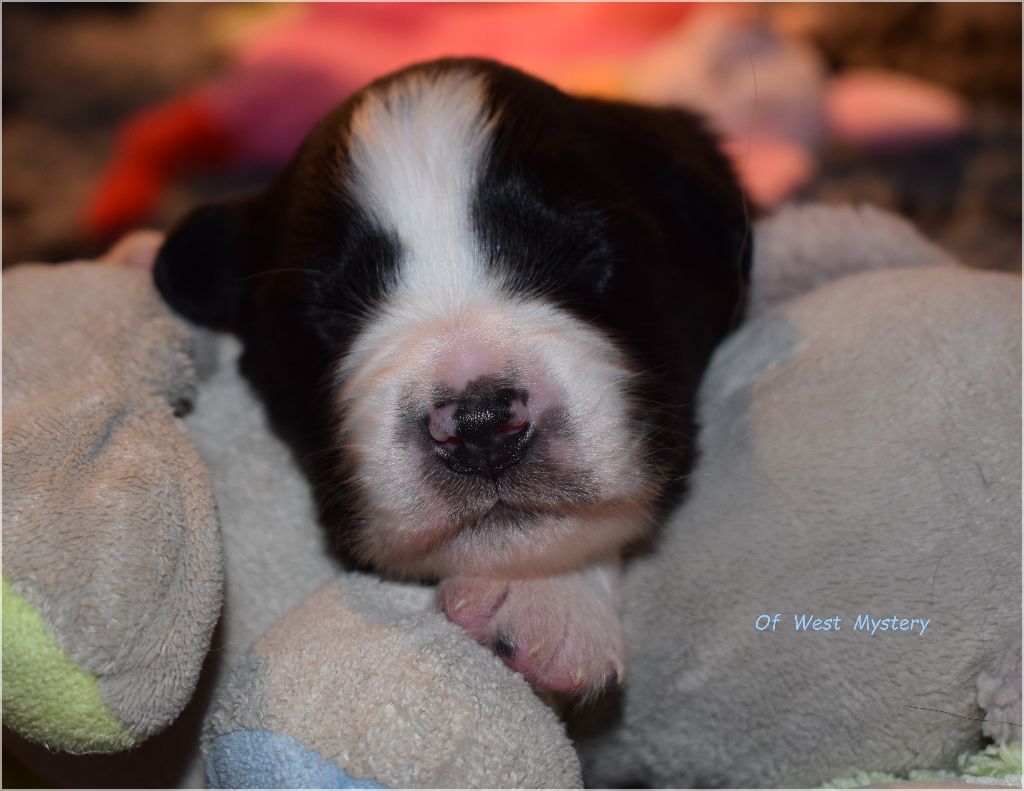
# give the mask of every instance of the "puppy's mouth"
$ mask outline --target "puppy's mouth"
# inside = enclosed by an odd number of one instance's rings
[[[398,430],[400,466],[393,467],[401,486],[392,488],[394,504],[385,502],[366,519],[357,539],[359,555],[378,566],[411,577],[437,577],[455,573],[535,574],[543,570],[562,570],[631,538],[643,525],[651,494],[646,477],[627,467],[622,474],[608,463],[589,433],[580,431],[564,407],[550,407],[522,422],[521,404],[543,404],[542,391],[532,386],[529,397],[519,390],[484,382],[479,391],[467,387],[454,395],[443,393],[428,406],[429,420],[424,420],[421,400],[409,396]],[[451,443],[452,436],[463,440],[482,460],[455,466],[436,453],[438,442]],[[528,440],[503,457],[506,429],[529,425],[513,437],[532,432]]]
[[[559,513],[551,508],[543,509],[510,503],[498,496],[491,505],[472,514],[461,514],[453,515],[453,520],[457,526],[456,535],[465,532],[474,532],[482,530],[526,530],[535,523],[541,515],[554,516]]]
[[[469,492],[448,492],[449,497],[435,497],[418,513],[407,515],[406,530],[387,529],[393,521],[370,522],[379,529],[359,531],[359,554],[382,568],[408,577],[435,578],[453,574],[496,574],[528,576],[546,571],[559,572],[632,538],[644,525],[649,498],[645,491],[628,492],[623,496],[599,497],[593,491],[537,490],[524,491],[522,487],[495,487],[478,480]]]

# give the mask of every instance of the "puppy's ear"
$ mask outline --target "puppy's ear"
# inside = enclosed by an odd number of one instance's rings
[[[672,225],[693,230],[692,238],[704,244],[707,261],[732,264],[732,276],[738,275],[744,283],[749,279],[752,254],[751,222],[758,216],[758,210],[750,203],[731,162],[724,153],[719,141],[701,117],[681,108],[657,107],[601,100],[585,100],[615,122],[613,145],[625,150],[618,159],[629,164],[630,175],[644,179],[646,194],[658,196],[663,207],[670,207],[674,215]],[[635,152],[645,152],[643,157],[637,157]]]
[[[239,278],[251,262],[246,261],[245,250],[248,246],[244,203],[204,205],[194,209],[172,229],[158,252],[154,268],[154,277],[157,288],[165,300],[182,315],[198,323],[216,326],[230,326],[241,292]]]

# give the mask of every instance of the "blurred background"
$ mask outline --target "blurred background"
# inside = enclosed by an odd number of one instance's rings
[[[634,100],[696,107],[711,117],[754,202],[768,209],[790,199],[875,203],[905,216],[971,266],[1019,271],[1021,263],[1021,6],[1017,3],[704,5],[700,4],[42,4],[3,4],[3,263],[96,256],[123,231],[138,226],[165,228],[193,204],[257,188],[277,171],[318,116],[373,77],[413,61],[444,55],[484,55],[514,64],[570,90]]]

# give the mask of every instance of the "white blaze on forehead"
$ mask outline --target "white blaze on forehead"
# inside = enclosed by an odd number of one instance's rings
[[[353,114],[350,133],[352,177],[362,203],[380,224],[397,233],[403,249],[399,286],[425,299],[479,292],[484,280],[471,224],[472,202],[478,172],[485,158],[491,130],[486,107],[486,89],[482,77],[469,71],[448,71],[435,74],[412,74],[366,96]]]

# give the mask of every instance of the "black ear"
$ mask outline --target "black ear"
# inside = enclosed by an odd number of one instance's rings
[[[752,255],[751,225],[759,213],[745,193],[731,163],[702,117],[680,108],[650,106],[600,100],[583,100],[613,122],[615,146],[629,146],[630,152],[622,158],[636,175],[644,180],[644,194],[658,196],[662,206],[674,208],[673,226],[690,226],[695,239],[707,246],[708,260],[731,267],[730,277],[738,274],[744,283],[749,279]]]
[[[194,209],[171,230],[157,255],[154,268],[154,277],[157,288],[169,305],[187,318],[199,323],[217,326],[230,326],[240,295],[239,277],[241,238],[246,229],[240,227],[240,207],[236,204],[209,204]]]

